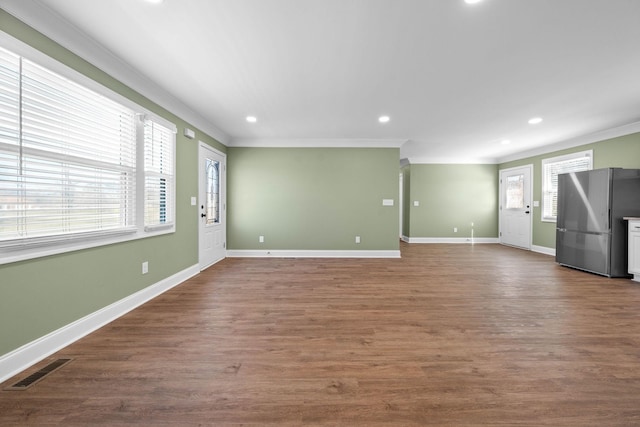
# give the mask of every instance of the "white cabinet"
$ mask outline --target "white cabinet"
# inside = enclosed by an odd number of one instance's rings
[[[628,272],[634,275],[633,280],[640,282],[640,218],[636,219],[629,220],[628,247]]]

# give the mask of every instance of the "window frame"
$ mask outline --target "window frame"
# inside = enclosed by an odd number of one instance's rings
[[[176,191],[175,187],[176,177],[176,129],[174,124],[167,125],[168,122],[162,121],[158,117],[146,115],[148,116],[140,116],[140,120],[142,127],[138,135],[140,137],[139,144],[143,146],[142,149],[143,155],[138,157],[139,161],[138,165],[142,175],[141,191],[143,192],[139,200],[142,204],[142,209],[138,209],[142,212],[141,224],[145,232],[151,232],[163,230],[175,230],[176,214]],[[150,124],[152,125],[156,124],[173,134],[173,139],[170,156],[171,164],[170,169],[171,173],[160,172],[156,171],[148,171],[145,162],[146,154],[146,126]],[[169,213],[169,221],[151,224],[147,222],[145,206],[147,206],[147,190],[146,183],[147,177],[155,177],[165,181],[167,185],[165,191],[169,190],[169,203],[166,204],[165,208]]]
[[[78,84],[136,112],[136,141],[135,186],[136,190],[135,205],[135,224],[130,230],[115,230],[111,232],[84,232],[42,237],[10,240],[0,243],[0,265],[47,256],[86,249],[172,233],[176,231],[176,162],[177,128],[175,124],[163,118],[137,103],[36,49],[0,30],[0,45],[5,49]],[[168,189],[171,193],[171,208],[173,215],[173,221],[160,227],[144,227],[144,200],[145,186],[143,120],[152,121],[171,130],[173,137],[172,145],[173,179]]]
[[[547,199],[547,193],[552,193],[552,191],[547,189],[548,180],[547,179],[547,168],[555,164],[568,162],[579,159],[585,158],[589,158],[587,169],[574,169],[566,171],[568,172],[575,172],[585,170],[593,170],[593,150],[583,150],[585,151],[576,152],[544,159],[541,161],[541,221],[553,223],[557,222],[557,216],[545,215],[548,206],[544,203]],[[557,193],[557,188],[554,192]]]

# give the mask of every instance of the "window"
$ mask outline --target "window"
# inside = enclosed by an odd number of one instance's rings
[[[506,190],[506,200],[505,209],[520,209],[524,208],[524,174],[517,175],[512,175],[507,177]]]
[[[557,215],[558,174],[582,171],[592,169],[592,162],[593,154],[592,150],[588,150],[567,155],[542,160],[542,221],[556,222]]]
[[[144,120],[144,139],[145,207],[144,225],[146,230],[169,227],[173,225],[174,219],[173,204],[174,172],[174,145],[175,138],[173,130],[152,120]]]
[[[207,158],[205,167],[206,169],[206,221],[207,225],[220,223],[220,162]]]
[[[71,250],[142,237],[160,229],[174,231],[174,170],[175,126],[150,114],[141,107],[101,87],[96,91],[22,56],[0,47],[0,263]],[[140,124],[139,117],[146,117]]]

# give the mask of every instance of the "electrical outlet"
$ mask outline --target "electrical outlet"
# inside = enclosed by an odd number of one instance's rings
[[[148,261],[146,261],[142,263],[142,274],[147,274],[149,270],[149,265]]]
[[[361,239],[360,236],[355,236],[355,242],[356,244],[360,244],[361,243]]]
[[[262,236],[259,236],[259,243],[264,243],[264,236],[260,235]]]
[[[456,227],[454,227],[453,230],[454,233],[457,233],[458,232],[458,228]]]

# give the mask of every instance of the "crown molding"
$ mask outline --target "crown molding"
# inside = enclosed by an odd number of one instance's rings
[[[408,140],[402,139],[338,139],[292,138],[290,139],[233,139],[227,146],[232,147],[272,148],[399,148]]]
[[[640,121],[604,130],[589,134],[580,136],[567,140],[547,145],[534,149],[514,154],[497,159],[499,163],[504,163],[550,153],[557,151],[576,147],[632,134],[640,132]]]
[[[0,8],[101,70],[145,97],[206,133],[223,144],[227,145],[231,139],[229,135],[215,126],[211,122],[120,58],[53,11],[38,1],[22,1],[0,0]]]
[[[407,164],[415,165],[420,164],[442,164],[457,165],[472,164],[476,165],[481,164],[488,164],[493,165],[498,164],[497,159],[477,158],[460,158],[444,157],[422,158],[411,157],[406,159]]]

